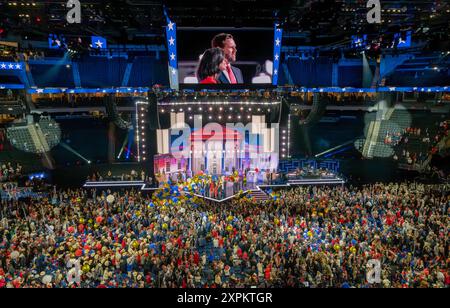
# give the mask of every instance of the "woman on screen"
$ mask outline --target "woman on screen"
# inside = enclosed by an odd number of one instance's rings
[[[206,50],[201,58],[197,71],[197,77],[201,84],[218,84],[219,82],[218,78],[221,72],[226,69],[227,63],[223,50],[219,48],[213,48]]]

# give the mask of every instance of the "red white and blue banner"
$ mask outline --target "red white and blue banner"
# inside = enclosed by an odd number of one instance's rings
[[[276,86],[278,85],[278,81],[279,71],[281,59],[281,54],[282,40],[283,30],[280,26],[279,24],[275,24],[274,31],[274,55],[272,80],[272,84]]]

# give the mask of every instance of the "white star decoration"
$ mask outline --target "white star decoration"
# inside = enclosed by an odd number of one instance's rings
[[[170,56],[171,61],[172,60],[175,60],[175,55],[173,52]]]
[[[174,23],[170,22],[168,25],[169,30],[173,30],[172,31],[174,30],[173,25],[174,27]]]
[[[38,93],[43,93],[44,90],[42,89],[37,89],[37,93],[40,94]]]
[[[276,42],[276,46],[280,46],[281,41],[279,41],[281,40],[277,38],[275,42]]]
[[[173,37],[170,37],[169,41],[169,45],[171,46],[175,44],[174,43],[175,41]]]
[[[275,61],[278,61],[279,60],[279,56],[277,53],[275,56]]]
[[[173,67],[172,69],[172,74],[175,75],[176,73],[176,71]]]
[[[19,64],[17,64],[16,67],[16,69],[21,69],[21,65]]]
[[[98,46],[96,47],[103,48],[103,43],[99,40],[94,44]]]
[[[13,69],[14,67],[14,65],[13,64],[9,64],[8,68],[9,66],[9,69]]]
[[[275,69],[274,71],[274,75],[277,75],[278,74],[278,70]]]
[[[6,69],[6,64],[4,63],[2,63],[1,66],[2,69]]]

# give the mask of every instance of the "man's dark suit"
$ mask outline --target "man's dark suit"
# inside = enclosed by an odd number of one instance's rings
[[[241,70],[239,68],[232,66],[231,67],[231,68],[238,84],[244,84],[243,77]],[[221,84],[230,84],[230,82],[226,76],[222,71],[218,79]]]

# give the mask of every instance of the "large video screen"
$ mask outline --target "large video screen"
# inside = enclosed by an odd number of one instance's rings
[[[180,85],[196,85],[194,84],[225,86],[242,85],[272,85],[273,63],[274,31],[270,29],[206,28],[184,29],[179,27],[177,32],[178,42],[178,76]]]

